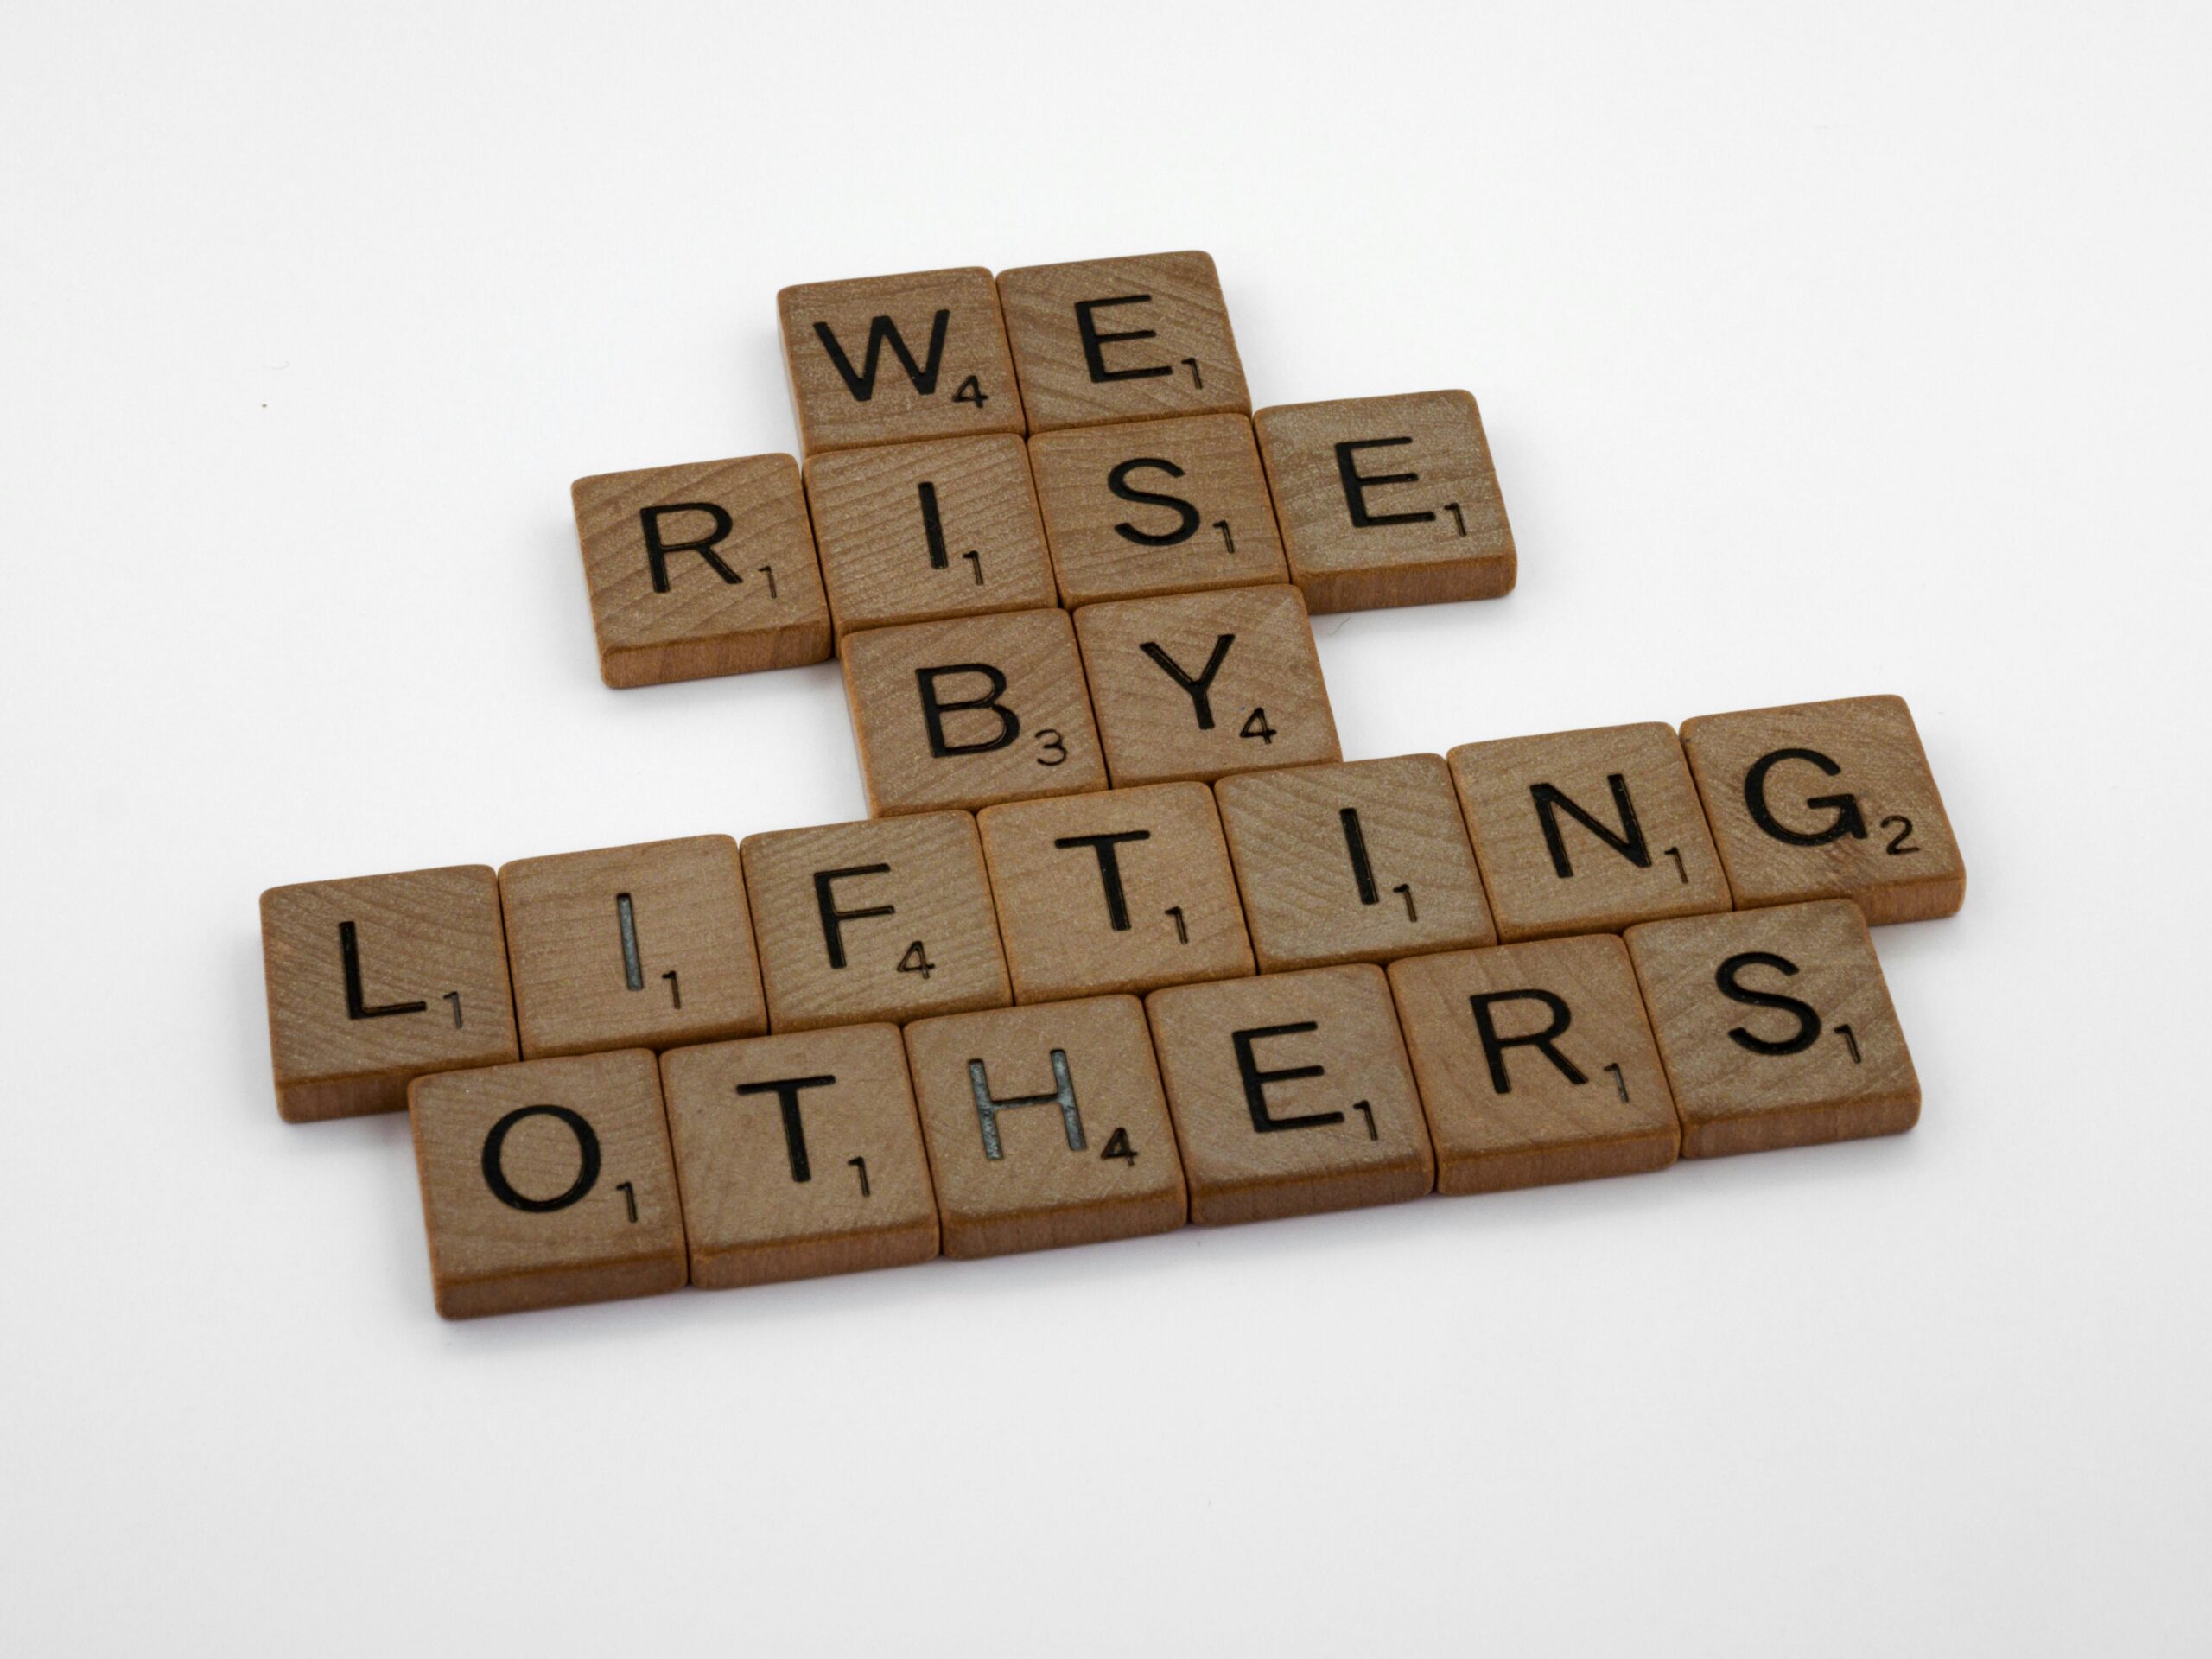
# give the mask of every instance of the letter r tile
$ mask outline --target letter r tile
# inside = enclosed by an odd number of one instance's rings
[[[604,682],[628,687],[806,664],[826,660],[831,651],[830,623],[797,465],[790,455],[772,454],[590,476],[575,480],[571,490]]]
[[[1103,789],[1107,773],[1071,620],[1063,610],[1040,609],[861,631],[842,642],[845,679],[870,810],[878,817],[953,808],[972,810],[1002,802]]]

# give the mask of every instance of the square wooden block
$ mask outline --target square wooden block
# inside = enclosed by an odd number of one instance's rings
[[[763,971],[770,1027],[779,1033],[1007,1006],[1012,996],[975,820],[965,812],[943,812],[802,829],[748,836],[740,846]]]
[[[1116,787],[1184,779],[1209,780],[1235,772],[1338,760],[1341,752],[1304,601],[1292,586],[1270,586],[1092,605],[1075,615],[1109,772]]]
[[[905,1037],[937,1195],[945,1255],[965,1259],[1174,1230],[1186,1220],[1186,1198],[1181,1167],[1141,1006],[1133,996],[1114,996],[925,1020],[906,1027]]]
[[[1651,722],[1472,743],[1452,748],[1448,758],[1501,937],[1506,942],[1620,930],[1637,922],[1727,910],[1732,901],[1698,796],[1673,728]]]
[[[1147,998],[1147,1012],[1182,1154],[1193,1223],[1203,1224],[1247,1222],[1405,1200],[1428,1193],[1435,1175],[1429,1137],[1384,974],[1372,964],[1356,964],[1161,990]]]
[[[801,284],[779,290],[778,303],[786,366],[804,449],[807,453],[885,442],[1027,431],[1022,405],[991,274],[983,268],[960,268],[885,276]]]
[[[261,894],[260,908],[272,1064],[280,1115],[290,1122],[303,1122],[403,1109],[409,1080],[425,1073],[515,1060],[518,1052],[497,881],[492,868],[479,864],[276,887]]]
[[[1674,1104],[1626,948],[1618,936],[1600,934],[1456,952],[1397,962],[1388,971],[1437,1153],[1440,1192],[1473,1193],[1656,1170],[1675,1162],[1681,1140]]]
[[[1962,906],[1966,883],[1964,864],[1910,710],[1897,696],[1876,696],[1695,718],[1683,723],[1681,738],[1736,904],[1746,908],[1835,896],[1853,898],[1873,925],[1952,915]]]
[[[1443,758],[1428,754],[1239,774],[1218,780],[1215,792],[1261,970],[1270,973],[1493,944],[1497,937]]]
[[[1258,412],[1255,423],[1293,575],[1316,613],[1497,597],[1511,591],[1516,577],[1516,554],[1477,404],[1465,391],[1450,391],[1273,407]]]
[[[1250,401],[1212,258],[1203,251],[1180,251],[1009,270],[999,275],[999,290],[1033,431],[1207,412],[1250,413]]]
[[[877,1023],[678,1049],[662,1055],[661,1068],[689,1244],[690,1281],[702,1287],[721,1288],[905,1265],[930,1259],[938,1250],[937,1211],[899,1029]]]
[[[973,810],[995,803],[1100,790],[1106,786],[1106,771],[1070,617],[1064,611],[1042,609],[863,631],[842,641],[844,674],[870,812],[880,816],[954,808]]]
[[[635,1046],[660,1046],[764,1033],[768,1026],[735,842],[727,836],[706,836],[511,861],[499,869],[499,884],[523,1055],[530,1058]]]
[[[1029,451],[1062,601],[1071,607],[1108,600],[1283,582],[1287,574],[1273,508],[1248,418],[1224,414],[1068,429],[1033,438]]]
[[[1827,901],[1645,924],[1625,935],[1682,1125],[1684,1157],[1713,1156],[1902,1132],[1919,1119],[1920,1087],[1861,912],[1848,900]]]
[[[1251,974],[1255,964],[1213,798],[1201,784],[1176,784],[995,807],[979,815],[978,822],[1016,1000],[1027,1002],[1145,990],[1172,983]]]
[[[654,1053],[639,1049],[540,1060],[417,1078],[408,1092],[437,1310],[455,1319],[654,1294],[682,1287],[687,1277],[685,1234]]]
[[[572,493],[603,677],[608,686],[628,687],[806,664],[825,660],[832,652],[830,620],[796,461],[790,455],[772,454],[591,476],[575,480]]]
[[[977,613],[1053,606],[1058,596],[1025,447],[1018,436],[999,435],[828,452],[809,457],[803,472],[833,621],[837,632]]]

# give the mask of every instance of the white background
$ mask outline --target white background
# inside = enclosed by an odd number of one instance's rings
[[[2208,27],[2193,7],[1478,8],[1274,5],[1212,18],[1180,5],[130,9],[12,3],[0,12],[0,674],[6,684],[0,976],[0,1648],[33,1653],[1397,1651],[1739,1655],[2203,1653],[2212,1529],[2206,930]],[[1216,255],[1257,403],[1465,385],[1481,398],[1522,560],[1509,600],[1319,621],[1346,755],[1873,691],[1910,700],[1972,871],[1965,913],[1878,935],[1927,1103],[1908,1137],[1681,1166],[1659,1175],[833,1281],[449,1325],[435,1318],[404,1120],[282,1125],[269,1082],[255,895],[285,881],[857,817],[863,800],[834,666],[615,694],[600,685],[566,492],[576,474],[794,447],[772,303],[784,283],[967,263],[1004,265],[1193,245]]]

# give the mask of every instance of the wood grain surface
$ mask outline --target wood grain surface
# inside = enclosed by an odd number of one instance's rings
[[[768,1026],[735,842],[726,835],[702,836],[513,861],[501,867],[499,877],[522,1052],[528,1058],[638,1046],[657,1047],[760,1034]]]
[[[1383,971],[1363,963],[1160,990],[1147,998],[1147,1012],[1181,1152],[1194,1224],[1241,1223],[1405,1200],[1429,1192],[1435,1173],[1429,1136]]]
[[[689,1246],[690,1282],[706,1287],[729,1287],[911,1264],[936,1255],[938,1236],[936,1206],[909,1081],[902,1036],[895,1026],[874,1023],[683,1048],[661,1056],[662,1076]]]
[[[1234,772],[1338,760],[1342,753],[1306,609],[1297,588],[1279,585],[1107,603],[1084,607],[1074,618],[1109,772],[1116,787],[1184,779],[1210,780]]]
[[[1518,574],[1516,549],[1475,399],[1461,390],[1279,406],[1260,410],[1254,419],[1292,574],[1314,613],[1497,597],[1511,591]]]
[[[272,1067],[280,1115],[290,1122],[306,1122],[404,1109],[408,1081],[423,1073],[515,1060],[518,1051],[496,877],[489,866],[470,865],[279,887],[261,894],[260,912]]]
[[[810,456],[802,469],[833,622],[837,632],[977,613],[1053,606],[1058,595],[1025,446],[1020,437],[1001,435],[832,451]]]
[[[1440,1193],[1471,1193],[1645,1172],[1674,1163],[1681,1140],[1672,1098],[1626,948],[1618,936],[1599,934],[1429,956],[1392,963],[1389,976],[1434,1142]]]
[[[613,687],[628,687],[806,664],[824,660],[832,653],[830,620],[796,462],[789,454],[769,454],[592,476],[575,480],[571,490],[604,682]]]
[[[1022,404],[990,271],[977,266],[802,284],[779,291],[779,316],[794,410],[805,453],[887,442],[1027,431]]]
[[[944,1255],[974,1257],[1117,1239],[1175,1230],[1187,1218],[1186,1194],[1173,1135],[1141,1006],[1135,997],[1114,996],[925,1020],[907,1026],[905,1037],[939,1208]]]
[[[656,1294],[683,1286],[687,1274],[684,1230],[654,1054],[635,1048],[418,1077],[408,1092],[437,1310],[449,1319]]]
[[[1184,982],[1252,974],[1254,964],[1235,881],[1212,797],[1202,784],[1174,784],[998,806],[979,814],[978,822],[1016,1001],[1029,1002],[1144,990]]]
[[[1962,859],[1909,708],[1899,696],[1875,696],[1701,717],[1683,722],[1682,741],[1736,904],[1750,907],[1839,896],[1852,898],[1873,925],[1925,919],[1955,913],[1962,906],[1967,879]]]
[[[1501,938],[1510,941],[1618,931],[1638,921],[1727,910],[1732,898],[1675,730],[1662,722],[1649,722],[1472,743],[1454,747],[1447,756]]]
[[[1288,576],[1270,499],[1249,419],[1241,415],[1219,414],[1073,429],[1040,435],[1030,440],[1029,453],[1062,603],[1071,607],[1109,600],[1286,582]]]
[[[951,808],[971,810],[1001,802],[1094,791],[1106,787],[1106,770],[1070,617],[1058,609],[1041,609],[862,631],[842,642],[844,676],[870,812],[877,817]]]
[[[1213,260],[1203,251],[1181,251],[1068,263],[1006,270],[998,276],[1001,303],[1033,431],[1183,415],[1227,411],[1249,415],[1251,404]]]
[[[740,849],[759,947],[771,1028],[779,1033],[1007,1006],[1011,992],[975,819],[966,812],[938,812],[767,833],[747,837]]]
[[[1682,1156],[1711,1156],[1897,1133],[1910,1128],[1920,1116],[1920,1087],[1861,912],[1847,899],[1825,901],[1641,925],[1625,936],[1683,1128]]]
[[[1261,970],[1275,972],[1489,944],[1497,937],[1447,768],[1440,755],[1416,755],[1230,775],[1213,787]]]

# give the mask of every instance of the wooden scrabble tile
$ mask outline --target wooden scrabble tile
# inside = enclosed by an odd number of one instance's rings
[[[1107,773],[1070,618],[1060,609],[1042,609],[862,631],[842,641],[844,674],[870,811],[878,816],[955,808],[972,810],[996,803],[1103,789]]]
[[[1465,744],[1450,751],[1449,761],[1501,938],[1511,941],[1620,930],[1635,922],[1727,910],[1731,898],[1677,735],[1665,723],[1651,722]]]
[[[1877,696],[1700,717],[1683,722],[1681,738],[1736,904],[1746,908],[1834,896],[1854,899],[1871,924],[1904,922],[1953,914],[1961,907],[1967,882],[1963,861],[1909,709],[1899,696]]]
[[[404,1109],[409,1080],[423,1073],[515,1060],[518,1055],[496,877],[487,866],[463,866],[276,887],[262,893],[260,906],[272,1064],[280,1115],[289,1121],[305,1122]]]
[[[830,622],[796,461],[789,455],[772,454],[591,476],[575,480],[571,489],[604,682],[624,688],[825,661],[832,651]]]
[[[1920,1089],[1863,916],[1848,900],[1830,900],[1641,925],[1625,936],[1681,1122],[1684,1157],[1712,1156],[1902,1132],[1919,1119]]]
[[[690,1282],[706,1287],[728,1287],[905,1265],[934,1257],[939,1240],[936,1207],[899,1028],[877,1023],[683,1048],[662,1055],[661,1068],[689,1244]]]
[[[1212,258],[1203,251],[1182,251],[1022,268],[1001,272],[997,283],[1032,431],[1211,412],[1250,413],[1249,397]]]
[[[635,1046],[661,1046],[762,1033],[768,1027],[735,842],[726,835],[702,836],[515,861],[502,866],[499,877],[523,1055],[530,1058]]]
[[[1042,435],[1030,441],[1029,451],[1062,601],[1071,607],[1109,600],[1285,582],[1287,569],[1249,418],[1223,414],[1076,429]]]
[[[940,812],[772,832],[746,837],[740,849],[760,952],[771,1028],[779,1033],[1007,1006],[1012,996],[975,820],[966,812]]]
[[[1516,553],[1477,405],[1465,391],[1451,391],[1273,407],[1258,412],[1255,423],[1293,575],[1316,613],[1496,597],[1511,591],[1516,577]]]
[[[1430,1192],[1434,1173],[1429,1137],[1384,974],[1374,965],[1363,963],[1160,990],[1147,998],[1147,1013],[1181,1150],[1193,1223],[1204,1224],[1247,1222],[1405,1200]]]
[[[1122,601],[1085,607],[1075,619],[1109,774],[1116,787],[1182,779],[1210,780],[1233,772],[1338,760],[1341,752],[1304,603],[1294,587],[1270,586]]]
[[[1599,934],[1441,954],[1396,962],[1388,972],[1436,1150],[1440,1192],[1473,1193],[1655,1170],[1675,1161],[1680,1139],[1673,1101],[1625,946],[1615,935]]]
[[[939,1210],[944,1254],[962,1259],[1103,1241],[1175,1230],[1187,1216],[1185,1181],[1141,1003],[1132,996],[1113,996],[925,1020],[906,1027],[905,1036]]]
[[[1435,754],[1242,773],[1218,780],[1214,789],[1260,967],[1263,974],[1493,944],[1497,937],[1446,764]]]
[[[1251,974],[1255,965],[1213,798],[1202,784],[1173,784],[993,807],[978,816],[981,834],[1016,1001],[1028,1002],[1144,990],[1173,983]]]
[[[788,286],[777,296],[783,344],[797,418],[805,453],[892,442],[1026,431],[1023,410],[991,274],[980,267]]]
[[[1000,435],[827,452],[809,457],[803,472],[831,613],[836,632],[982,613],[1053,606],[1058,597],[1025,448],[1020,437]]]
[[[418,1077],[408,1092],[437,1310],[454,1319],[655,1294],[686,1282],[685,1234],[654,1053],[632,1049]]]

